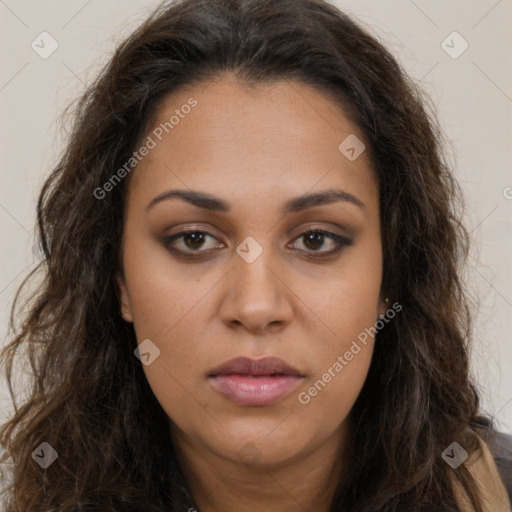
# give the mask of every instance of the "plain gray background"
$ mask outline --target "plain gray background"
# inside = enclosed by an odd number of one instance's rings
[[[480,386],[484,411],[496,415],[500,429],[512,432],[512,346],[510,335],[512,328],[512,180],[511,166],[512,104],[511,79],[512,47],[511,35],[512,0],[413,0],[373,0],[343,1],[331,2],[352,14],[387,46],[432,100],[444,131],[450,142],[448,154],[465,193],[467,204],[466,224],[472,235],[474,246],[465,277],[480,302],[476,323],[475,342],[471,355],[473,371]],[[94,76],[99,66],[107,60],[115,47],[159,2],[148,0],[0,0],[0,111],[1,147],[0,230],[1,251],[0,270],[0,344],[5,342],[10,307],[16,288],[38,259],[33,250],[36,198],[45,177],[56,161],[66,137],[60,126],[64,109]],[[9,400],[3,381],[0,386],[0,421],[9,413]],[[43,59],[40,53],[49,52],[53,45],[59,45],[52,54]]]

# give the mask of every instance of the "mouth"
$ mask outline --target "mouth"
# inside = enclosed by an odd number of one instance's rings
[[[274,404],[292,392],[305,377],[301,372],[279,358],[267,357],[260,359],[252,359],[244,357],[238,357],[223,364],[211,371],[208,378],[213,388],[226,398],[239,405],[252,406],[264,406]]]

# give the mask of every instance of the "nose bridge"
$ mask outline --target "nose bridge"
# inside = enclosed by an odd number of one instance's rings
[[[277,292],[276,287],[277,286],[275,272],[273,268],[276,264],[276,259],[269,244],[265,244],[265,248],[258,242],[254,238],[249,236],[243,241],[239,245],[236,250],[238,257],[234,266],[235,280],[237,284],[237,291],[241,292],[245,295],[254,293],[259,294],[267,300]]]
[[[277,258],[270,248],[264,247],[253,238],[247,237],[236,249],[237,254],[234,265],[231,270],[231,279],[229,285],[229,291],[225,296],[222,310],[223,320],[230,323],[240,323],[253,330],[259,330],[271,323],[285,323],[291,318],[292,308],[286,289],[279,277]]]

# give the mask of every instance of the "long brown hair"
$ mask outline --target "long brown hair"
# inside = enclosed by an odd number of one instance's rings
[[[246,84],[293,79],[313,86],[339,103],[364,134],[379,181],[384,263],[382,293],[402,305],[403,312],[379,331],[369,374],[350,416],[354,441],[350,449],[351,473],[339,486],[330,510],[351,512],[431,510],[457,510],[450,480],[462,483],[477,511],[482,511],[472,477],[463,465],[454,472],[441,458],[442,451],[455,440],[469,452],[477,447],[476,427],[492,428],[489,421],[479,417],[478,395],[469,377],[467,348],[471,335],[471,317],[458,272],[468,250],[469,237],[461,224],[460,192],[443,154],[443,142],[434,113],[426,108],[426,98],[384,47],[346,15],[322,0],[181,0],[162,6],[124,42],[76,106],[76,123],[63,156],[43,186],[38,203],[38,231],[44,259],[24,284],[39,276],[39,287],[30,299],[19,300],[22,284],[13,308],[13,337],[2,356],[10,387],[14,378],[13,367],[19,354],[30,363],[32,377],[27,395],[1,431],[1,441],[12,461],[9,486],[5,489],[5,505],[10,512],[55,511],[183,511],[193,504],[169,439],[168,418],[153,394],[133,350],[137,346],[133,326],[121,320],[115,276],[118,271],[127,177],[101,198],[96,193],[132,155],[162,99],[182,85],[204,82],[230,71]],[[58,452],[58,462],[42,471],[30,454],[44,441]]]

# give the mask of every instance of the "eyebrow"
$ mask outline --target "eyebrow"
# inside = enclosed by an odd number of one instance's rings
[[[309,208],[331,204],[335,202],[342,201],[350,203],[357,206],[362,209],[367,208],[362,201],[352,194],[342,190],[334,189],[330,189],[323,191],[314,193],[310,193],[288,200],[282,209],[282,214],[289,214],[298,212]],[[208,193],[190,190],[170,190],[162,193],[155,197],[146,207],[147,212],[156,205],[164,201],[176,198],[183,200],[197,207],[212,211],[223,212],[230,212],[231,206],[229,203]]]

